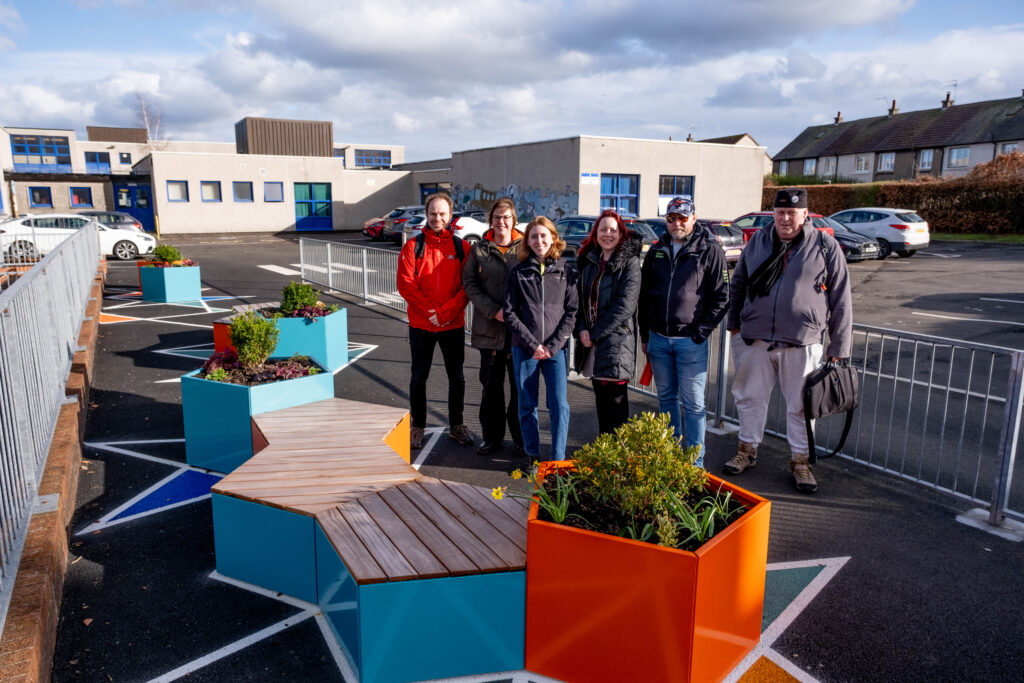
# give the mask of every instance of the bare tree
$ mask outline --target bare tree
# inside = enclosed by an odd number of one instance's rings
[[[163,145],[161,139],[161,128],[163,116],[163,111],[154,100],[151,94],[139,91],[135,91],[136,103],[135,109],[137,124],[146,130],[150,148],[156,150],[162,149]]]

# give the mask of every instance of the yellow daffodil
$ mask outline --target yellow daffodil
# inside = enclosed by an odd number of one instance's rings
[[[495,487],[492,491],[492,496],[497,500],[502,500],[504,495],[504,491],[503,487]]]
[[[517,480],[521,479],[524,476],[522,471],[518,468],[514,469],[510,475],[512,479]]]

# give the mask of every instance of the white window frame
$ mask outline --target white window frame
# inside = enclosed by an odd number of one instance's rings
[[[779,162],[779,170],[778,175],[783,176],[788,175],[788,163],[787,159]]]
[[[888,152],[886,153],[881,153],[877,154],[877,171],[882,172],[892,172],[894,168],[895,155],[894,152]]]
[[[970,156],[970,147],[956,147],[949,149],[948,168],[965,168],[969,166]],[[965,152],[962,156],[958,152]]]
[[[931,170],[934,162],[934,149],[928,149],[926,150],[922,150],[919,154],[919,170]],[[926,156],[927,154],[927,166],[925,160]]]
[[[803,165],[803,175],[807,176],[816,175],[817,169],[817,158],[812,158],[810,159],[805,159]]]
[[[865,173],[870,171],[870,166],[867,155],[856,155],[854,159],[854,173]]]
[[[1002,143],[1002,154],[1008,154],[1019,150],[1019,143],[1015,142]]]
[[[835,173],[836,167],[836,157],[826,157],[824,160],[824,166],[822,174],[826,176],[829,176]]]

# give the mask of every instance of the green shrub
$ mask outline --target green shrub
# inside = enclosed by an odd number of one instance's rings
[[[156,247],[153,253],[153,260],[166,263],[182,260],[182,255],[179,250],[172,246],[164,244]]]
[[[775,187],[790,186],[823,185],[853,183],[853,179],[843,176],[827,177],[816,175],[781,175],[773,173],[765,176],[764,181],[765,186],[771,186]]]
[[[246,366],[259,366],[265,363],[275,348],[280,332],[274,321],[252,311],[248,311],[235,317],[230,326],[230,336],[232,344],[237,351],[239,361]]]
[[[311,285],[297,282],[291,282],[282,289],[282,298],[279,312],[287,317],[305,306],[315,306],[317,302],[320,292],[314,289]]]

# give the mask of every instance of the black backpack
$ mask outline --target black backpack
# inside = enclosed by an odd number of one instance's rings
[[[425,234],[421,231],[414,239],[414,253],[416,264],[414,272],[414,276],[418,276],[418,265],[423,256],[425,249]],[[461,263],[465,261],[465,255],[463,239],[456,237],[453,232],[452,238],[456,256]]]

